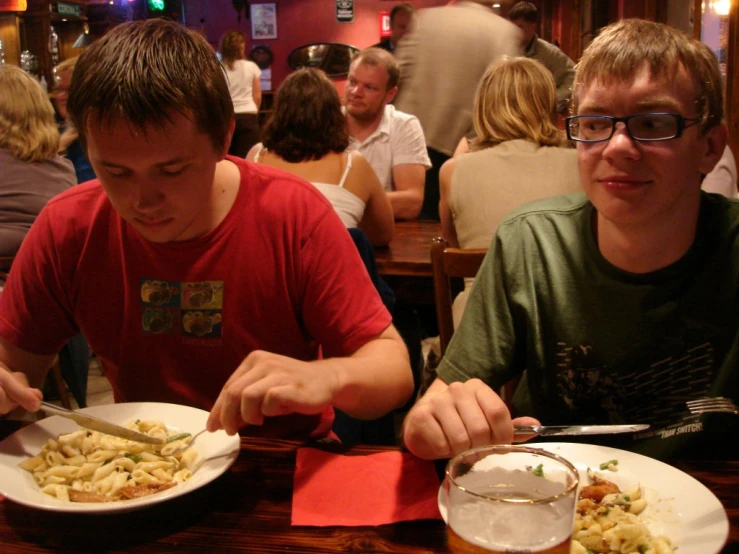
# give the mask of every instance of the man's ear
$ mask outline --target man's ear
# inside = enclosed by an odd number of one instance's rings
[[[224,159],[228,153],[233,135],[235,130],[235,117],[232,117],[230,121],[228,130],[226,138],[224,143],[223,150],[221,153],[219,160],[220,161]]]
[[[705,175],[711,172],[722,156],[726,146],[728,138],[728,130],[725,124],[721,124],[715,126],[705,133],[702,139],[703,143],[702,148],[702,157],[699,168],[700,172]]]
[[[394,86],[394,87],[387,91],[385,98],[385,104],[389,104],[392,103],[396,96],[398,92],[398,86]]]

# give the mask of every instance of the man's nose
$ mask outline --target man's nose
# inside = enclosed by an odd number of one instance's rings
[[[136,209],[141,212],[152,212],[158,210],[163,203],[164,195],[157,187],[146,185],[141,185],[133,189],[133,204]]]
[[[641,157],[641,152],[635,141],[630,135],[624,122],[618,122],[611,137],[607,142],[602,155],[607,159],[612,158],[637,159]]]

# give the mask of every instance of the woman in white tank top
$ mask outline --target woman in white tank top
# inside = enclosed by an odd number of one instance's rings
[[[246,41],[242,32],[237,30],[232,30],[225,33],[221,39],[220,45],[221,59],[227,78],[230,94],[234,107],[236,125],[229,150],[229,154],[243,158],[252,146],[260,141],[260,128],[258,118],[258,112],[262,96],[260,83],[261,71],[255,63],[246,59],[245,50]]]
[[[300,177],[313,184],[330,202],[346,226],[362,228],[372,244],[376,246],[389,244],[394,231],[394,220],[390,202],[373,169],[359,152],[348,152],[349,138],[337,90],[334,85],[322,71],[315,69],[300,69],[288,76],[278,90],[272,114],[264,129],[263,142],[254,146],[247,156],[248,160],[282,169]]]

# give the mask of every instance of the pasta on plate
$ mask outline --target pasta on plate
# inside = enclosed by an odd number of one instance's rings
[[[63,501],[82,502],[109,502],[146,496],[170,488],[191,478],[200,461],[196,449],[190,449],[177,453],[180,449],[188,444],[193,437],[188,433],[171,433],[162,421],[135,421],[126,424],[128,428],[167,441],[163,446],[150,445],[120,438],[94,431],[83,429],[48,440],[39,454],[20,463],[20,467],[30,472],[42,492]]]
[[[592,471],[587,472],[592,483],[581,490],[577,506],[571,550],[571,554],[673,554],[673,549],[669,538],[662,536],[653,536],[646,524],[639,517],[646,507],[646,499],[642,497],[640,486],[628,492],[622,492],[617,485],[598,476]]]

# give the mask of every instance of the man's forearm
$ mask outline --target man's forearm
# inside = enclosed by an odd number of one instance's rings
[[[423,193],[419,194],[415,191],[394,191],[386,193],[390,201],[395,219],[406,219],[404,220],[416,219],[420,214],[423,203]]]
[[[351,356],[344,358],[332,358],[318,363],[339,364],[335,367],[341,376],[341,387],[333,402],[334,406],[355,418],[368,420],[375,419],[406,403],[413,391],[414,386],[413,377],[405,344],[393,327],[391,332],[386,331],[383,335],[366,344]]]

